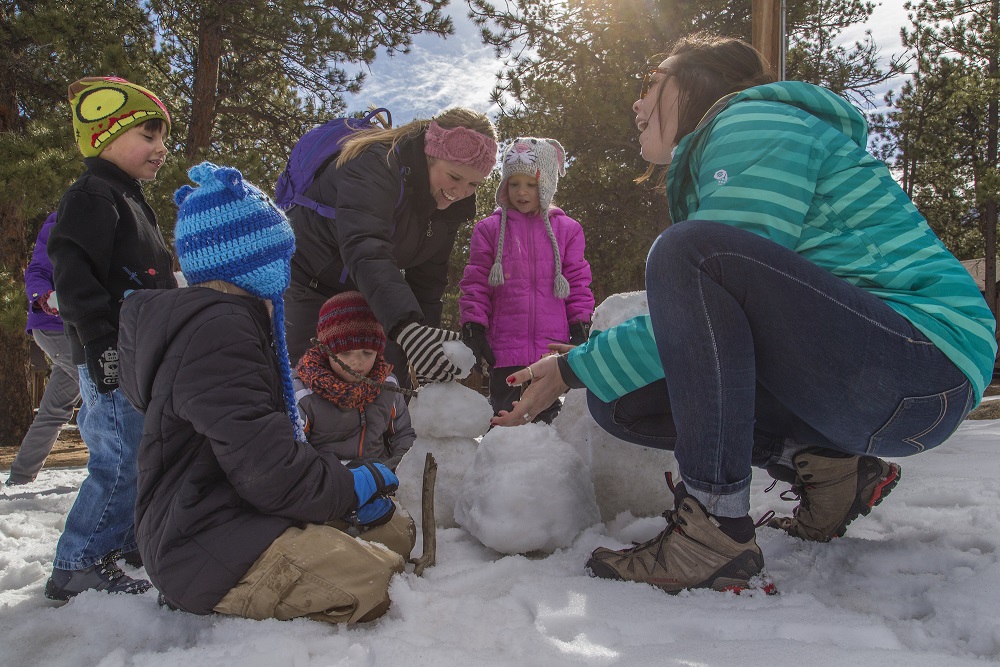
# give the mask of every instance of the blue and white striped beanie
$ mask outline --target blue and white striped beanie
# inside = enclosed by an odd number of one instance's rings
[[[298,441],[305,441],[303,425],[296,407],[286,341],[283,294],[290,281],[290,261],[295,245],[294,233],[286,217],[260,189],[245,181],[237,169],[204,162],[191,168],[187,175],[201,187],[182,186],[173,196],[179,207],[175,232],[175,249],[184,277],[190,285],[219,280],[235,285],[260,298],[270,300],[273,305],[272,326],[277,355],[283,374],[282,379],[286,408]]]

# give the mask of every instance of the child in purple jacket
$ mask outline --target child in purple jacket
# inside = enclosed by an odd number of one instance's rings
[[[51,213],[43,224],[37,236],[32,258],[24,274],[28,308],[26,333],[32,337],[51,362],[51,370],[35,417],[22,441],[17,455],[12,464],[6,486],[15,486],[33,482],[58,437],[60,429],[72,418],[75,406],[80,398],[77,369],[72,361],[69,341],[65,336],[63,323],[54,304],[53,266],[46,251],[49,234],[56,221],[56,213]]]
[[[511,409],[521,390],[506,383],[509,374],[549,353],[549,343],[581,344],[587,339],[595,301],[590,289],[591,269],[584,257],[585,243],[582,225],[551,204],[560,176],[565,173],[565,151],[557,140],[526,137],[517,139],[505,150],[502,162],[502,179],[496,195],[499,208],[489,217],[477,222],[472,234],[469,261],[460,284],[460,308],[463,339],[476,355],[477,363],[489,368],[489,398],[495,413]],[[558,413],[562,403],[556,401],[533,420],[550,423]]]

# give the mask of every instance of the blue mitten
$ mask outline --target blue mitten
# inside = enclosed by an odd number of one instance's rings
[[[398,489],[399,480],[394,473],[381,463],[362,460],[354,460],[346,465],[354,477],[354,484],[357,503],[356,517],[359,524],[367,526],[380,524],[389,520],[394,512],[395,506],[387,497]]]
[[[364,506],[357,510],[356,515],[358,525],[368,528],[384,524],[390,520],[394,514],[395,508],[393,501],[388,498],[379,497],[374,499]]]

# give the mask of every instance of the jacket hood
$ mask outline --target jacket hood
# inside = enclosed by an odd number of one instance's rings
[[[118,348],[120,360],[119,384],[129,401],[143,413],[150,403],[158,370],[178,335],[193,320],[214,304],[227,301],[240,304],[246,309],[248,302],[257,305],[266,319],[267,315],[263,302],[256,298],[226,294],[208,288],[191,287],[171,290],[139,290],[128,295],[123,302],[121,310]]]
[[[763,101],[783,103],[799,108],[846,135],[863,148],[867,145],[868,131],[867,123],[860,111],[846,100],[827,89],[808,83],[793,81],[785,81],[750,88],[723,99],[710,110],[698,125],[699,129],[710,122],[725,109],[744,101]]]

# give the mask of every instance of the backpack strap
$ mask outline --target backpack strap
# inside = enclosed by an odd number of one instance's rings
[[[331,219],[336,219],[336,209],[332,207],[318,203],[312,199],[307,197],[304,194],[296,193],[292,200],[293,204],[303,206],[311,210],[324,217]]]
[[[319,203],[301,193],[296,193],[292,199],[293,204],[304,206],[322,216],[331,219],[336,219],[336,208]],[[392,231],[394,233],[397,222],[397,218],[401,209],[405,192],[405,176],[407,167],[400,165],[400,187],[398,196],[394,208]],[[398,159],[399,157],[398,146],[395,150]]]

